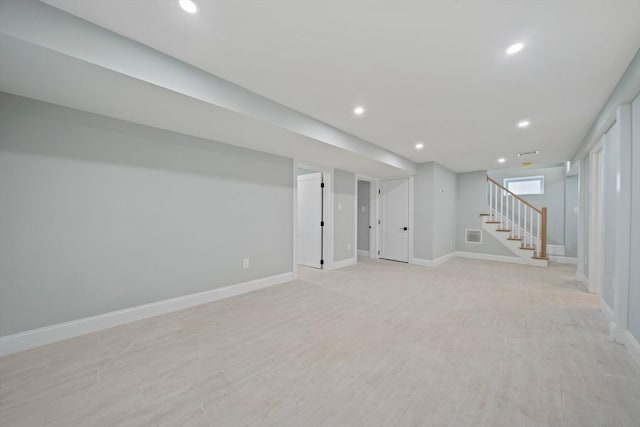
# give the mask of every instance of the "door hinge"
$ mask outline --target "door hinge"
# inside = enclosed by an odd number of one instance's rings
[[[379,251],[378,249],[377,254],[380,255],[380,250]]]
[[[323,265],[324,264],[324,260],[321,259],[320,261],[320,265]]]
[[[321,225],[320,223],[321,227],[324,227],[325,223],[324,225],[324,221],[321,221]]]
[[[381,190],[379,188],[378,193],[379,194],[381,194]]]
[[[382,224],[381,223],[380,219],[379,221],[378,219],[378,225]]]
[[[324,188],[324,184],[323,181],[321,184],[321,188]]]

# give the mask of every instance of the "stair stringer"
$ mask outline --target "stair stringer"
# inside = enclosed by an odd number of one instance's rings
[[[548,267],[548,261],[541,259],[534,259],[532,256],[534,251],[520,249],[521,241],[517,240],[508,240],[509,233],[495,231],[497,230],[497,224],[487,224],[483,218],[482,223],[483,231],[488,233],[506,247],[526,264],[534,266],[544,267]]]

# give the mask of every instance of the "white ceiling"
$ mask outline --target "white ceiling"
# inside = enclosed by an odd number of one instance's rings
[[[184,13],[174,0],[44,0],[45,2],[180,59],[417,162],[435,160],[457,171],[495,168],[498,156],[509,159],[505,167],[516,165],[515,152],[541,149],[537,164],[569,160],[640,45],[640,1],[447,1],[251,0],[213,1],[195,0],[200,10],[195,16]],[[506,56],[503,51],[513,42],[523,42],[527,47],[518,55]],[[365,105],[366,115],[357,118],[351,113],[354,105]],[[518,129],[515,124],[524,117],[532,122],[528,129]],[[419,153],[413,147],[416,141],[424,141],[426,148]]]

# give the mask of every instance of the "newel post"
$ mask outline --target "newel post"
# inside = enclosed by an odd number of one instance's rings
[[[540,234],[541,242],[540,241],[541,249],[541,253],[540,258],[548,258],[547,249],[547,208],[542,206],[541,211],[541,236]]]

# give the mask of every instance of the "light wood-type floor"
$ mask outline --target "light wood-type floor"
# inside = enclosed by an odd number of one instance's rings
[[[0,359],[0,426],[130,426],[153,425],[182,426],[398,426],[640,426],[640,370],[622,348],[608,340],[598,297],[587,293],[573,280],[574,270],[567,266],[553,266],[548,269],[471,260],[455,259],[437,268],[427,268],[386,261],[363,260],[356,266],[331,272],[302,269],[298,281],[58,343]]]

